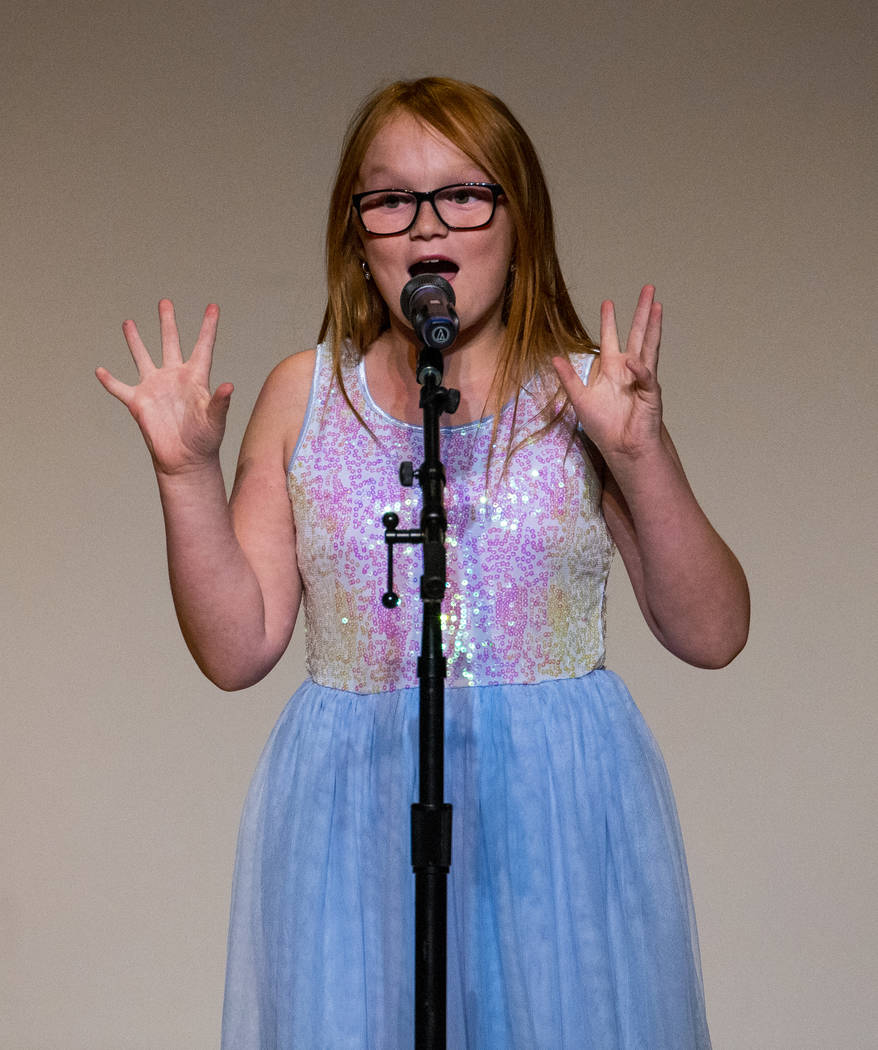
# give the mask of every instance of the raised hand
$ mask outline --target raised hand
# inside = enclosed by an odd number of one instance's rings
[[[609,462],[616,456],[633,456],[655,449],[661,439],[661,394],[656,375],[661,334],[662,306],[654,300],[655,288],[647,285],[641,291],[624,353],[620,348],[613,303],[607,299],[601,306],[601,351],[590,372],[587,386],[582,382],[569,362],[561,358],[552,359],[554,366],[584,429]]]
[[[106,390],[126,406],[139,426],[151,454],[156,471],[166,475],[180,474],[199,467],[216,456],[221,443],[233,387],[231,383],[223,383],[211,396],[209,379],[220,308],[213,304],[207,307],[193,352],[187,361],[183,360],[173,305],[168,299],[162,299],[158,305],[162,347],[162,364],[155,365],[132,319],[123,322],[123,333],[139,374],[139,382],[134,387],[123,383],[102,367],[96,368],[96,376]]]

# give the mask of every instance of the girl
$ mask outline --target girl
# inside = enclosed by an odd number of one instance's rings
[[[218,456],[232,385],[208,386],[219,309],[209,305],[193,354],[183,361],[171,302],[159,303],[163,364],[156,368],[132,321],[122,327],[141,379],[131,388],[98,368],[101,383],[130,409],[151,451],[164,510],[171,582],[182,633],[203,672],[223,689],[242,689],[264,677],[284,652],[304,598],[309,678],[289,702],[268,743],[248,795],[239,840],[229,944],[223,1046],[231,1048],[399,1048],[412,1043],[413,904],[408,808],[416,796],[420,552],[397,548],[397,610],[381,605],[385,568],[382,513],[395,509],[404,528],[416,522],[418,500],[398,482],[398,463],[423,458],[414,335],[399,306],[400,290],[417,273],[439,273],[453,284],[462,327],[445,361],[445,385],[461,390],[460,407],[444,424],[449,587],[443,605],[446,657],[446,796],[454,807],[453,861],[449,881],[448,1046],[475,1049],[685,1050],[709,1046],[688,877],[672,794],[658,749],[621,681],[604,668],[604,589],[614,546],[619,549],[646,620],[663,646],[698,667],[723,667],[741,650],[749,627],[748,593],[742,570],[696,503],[662,420],[657,368],[662,312],[649,285],[642,290],[625,347],[619,343],[612,302],[602,303],[600,354],[575,314],[560,273],[546,186],[530,140],[502,102],[472,85],[431,78],[394,84],[366,100],[348,132],[330,205],[327,244],[329,297],[318,349],[283,360],[265,382],[244,438],[233,492],[227,504]]]

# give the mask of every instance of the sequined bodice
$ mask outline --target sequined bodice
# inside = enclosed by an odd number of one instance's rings
[[[518,447],[503,472],[512,414],[511,407],[502,414],[488,475],[492,419],[442,428],[440,454],[446,470],[447,555],[448,589],[443,604],[443,643],[450,686],[534,682],[582,675],[603,664],[605,587],[613,549],[600,508],[601,485],[570,415],[561,424]],[[409,459],[418,467],[423,458],[422,427],[399,422],[380,410],[369,395],[362,359],[351,351],[342,373],[350,399],[375,435],[371,436],[350,410],[332,377],[329,348],[320,346],[305,423],[289,467],[288,486],[296,524],[298,565],[303,580],[308,672],[317,683],[350,691],[375,692],[417,685],[416,664],[421,642],[420,546],[395,547],[395,584],[402,600],[392,611],[380,604],[386,581],[386,554],[381,517],[389,509],[398,513],[401,528],[417,528],[421,491],[400,486],[398,464]],[[535,390],[524,389],[519,401],[515,444],[543,426]]]

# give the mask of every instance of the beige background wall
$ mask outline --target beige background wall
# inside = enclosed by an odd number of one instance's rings
[[[189,345],[208,300],[224,309],[215,378],[237,383],[223,462],[231,479],[238,442],[262,378],[281,356],[313,343],[323,307],[322,224],[340,137],[353,106],[373,87],[397,76],[441,72],[482,83],[505,98],[537,141],[553,190],[565,272],[585,320],[595,330],[600,299],[611,295],[629,317],[641,282],[656,282],[668,316],[662,368],[668,419],[702,503],[748,567],[754,602],[753,636],[746,652],[725,672],[694,671],[661,651],[640,621],[619,566],[610,606],[610,664],[625,676],[663,746],[678,797],[699,917],[709,1014],[717,1050],[867,1050],[876,1044],[875,655],[876,271],[875,24],[870,2],[631,3],[626,0],[433,4],[129,2],[35,0],[6,7],[0,30],[2,217],[0,312],[3,558],[0,951],[0,1045],[6,1050],[197,1050],[218,1044],[228,898],[238,815],[249,776],[274,719],[302,676],[299,640],[268,680],[241,695],[222,694],[200,676],[175,628],[166,580],[159,509],[147,457],[133,423],[91,376],[98,362],[133,378],[119,323],[133,315],[156,346],[156,300],[172,295]]]

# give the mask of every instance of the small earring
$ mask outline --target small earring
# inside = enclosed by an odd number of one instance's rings
[[[366,281],[371,281],[372,277],[371,273],[365,260],[361,260],[361,267]]]

